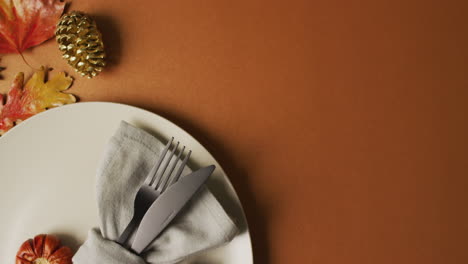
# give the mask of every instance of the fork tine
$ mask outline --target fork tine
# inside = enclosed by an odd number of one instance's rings
[[[154,189],[156,190],[160,188],[161,182],[168,176],[165,176],[165,172],[173,157],[179,145],[179,142],[177,142],[177,143],[173,149],[172,149],[171,153],[162,170],[160,174],[159,172],[157,179]]]
[[[149,184],[151,186],[153,183],[155,179],[156,174],[167,152],[174,139],[174,137],[172,137],[170,141],[167,143],[165,147],[161,153],[157,162],[150,171],[148,175],[148,177],[151,177],[151,180]]]
[[[184,168],[185,167],[188,160],[190,156],[192,151],[190,149],[188,153],[185,157],[177,172],[177,173],[170,183],[169,186],[178,181]]]
[[[160,190],[164,191],[167,187],[167,184],[172,177],[171,177],[174,170],[180,158],[182,153],[184,152],[185,148],[185,146],[183,146],[182,150],[181,150],[177,156],[177,157],[168,174],[168,177],[166,177],[162,185],[162,189]]]

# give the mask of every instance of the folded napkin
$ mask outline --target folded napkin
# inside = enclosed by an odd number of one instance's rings
[[[100,226],[91,230],[87,239],[72,259],[75,264],[103,264],[107,263],[120,264],[142,264],[146,263],[165,264],[176,263],[198,252],[224,244],[232,240],[238,231],[237,227],[208,189],[203,187],[152,244],[139,256],[129,251],[115,242],[130,221],[133,214],[134,199],[139,188],[144,182],[150,170],[165,145],[149,134],[122,121],[120,126],[108,145],[103,159],[97,173],[97,198],[100,221]],[[191,171],[187,166],[182,175],[186,175]]]

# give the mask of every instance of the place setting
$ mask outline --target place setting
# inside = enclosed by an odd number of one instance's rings
[[[79,103],[49,110],[31,118],[11,130],[0,138],[0,157],[2,169],[2,183],[0,187],[0,205],[8,214],[1,219],[0,233],[4,234],[0,251],[2,259],[20,258],[20,263],[34,263],[26,258],[34,258],[34,240],[21,244],[26,240],[41,234],[53,235],[63,239],[62,244],[71,246],[70,255],[75,263],[95,263],[105,261],[128,263],[192,263],[190,259],[227,263],[248,263],[252,257],[250,238],[245,218],[238,198],[222,168],[203,146],[184,131],[166,119],[139,108],[118,104],[97,103]],[[223,197],[215,197],[209,188],[215,188],[216,194],[223,193]],[[35,131],[34,137],[29,136],[31,130]],[[224,205],[219,201],[232,200]],[[223,207],[234,204],[237,208]],[[95,118],[95,122],[89,122],[89,118]]]
[[[169,120],[159,115],[134,106],[108,102],[79,102],[79,96],[67,91],[78,78],[99,78],[99,74],[106,69],[106,52],[99,26],[88,12],[65,7],[70,2],[56,1],[27,0],[22,2],[4,1],[0,7],[4,39],[0,39],[0,52],[24,61],[26,74],[20,71],[13,79],[4,80],[11,84],[7,93],[0,93],[0,207],[2,211],[0,219],[0,259],[2,263],[33,264],[151,263],[158,264],[187,263],[253,263],[251,240],[247,222],[238,196],[220,164],[193,136]],[[57,49],[72,68],[53,70],[48,66],[31,66],[23,52],[41,44],[51,38],[55,38]],[[69,76],[69,69],[73,69],[78,76]]]

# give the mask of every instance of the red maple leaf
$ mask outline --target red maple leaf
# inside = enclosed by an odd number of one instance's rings
[[[20,53],[29,48],[37,45],[53,37],[57,22],[61,15],[65,6],[65,2],[58,0],[0,0],[0,53]]]

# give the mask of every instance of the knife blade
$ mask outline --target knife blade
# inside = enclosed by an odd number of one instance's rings
[[[194,172],[182,178],[177,182],[172,185],[159,197],[153,203],[144,216],[136,233],[135,238],[131,246],[131,248],[135,253],[140,254],[164,229],[205,182],[215,169],[215,165],[210,165]]]

